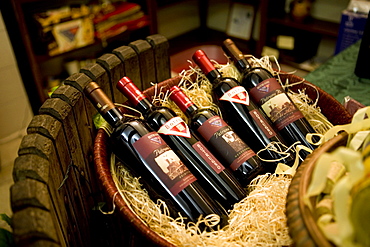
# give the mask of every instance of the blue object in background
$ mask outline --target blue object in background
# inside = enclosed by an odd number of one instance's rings
[[[339,53],[350,46],[355,43],[362,38],[364,32],[365,26],[367,20],[368,14],[344,10],[342,13],[341,21],[338,36],[337,42],[336,44],[335,55]]]

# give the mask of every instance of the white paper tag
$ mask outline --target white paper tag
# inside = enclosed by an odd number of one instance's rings
[[[238,103],[242,104],[249,105],[249,95],[243,86],[237,86],[227,91],[220,99],[221,100],[229,101],[231,102]]]
[[[188,138],[192,137],[191,136],[189,128],[185,122],[183,121],[181,117],[174,117],[169,120],[163,125],[160,128],[157,132],[161,134],[168,135],[173,135],[180,136]]]

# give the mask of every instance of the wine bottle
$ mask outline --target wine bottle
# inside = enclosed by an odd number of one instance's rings
[[[278,142],[286,145],[285,141],[274,129],[264,115],[260,112],[258,108],[253,102],[249,100],[249,96],[246,90],[233,78],[229,77],[225,77],[217,70],[203,50],[197,50],[192,57],[195,62],[206,76],[208,80],[212,83],[213,87],[212,91],[214,100],[221,110],[223,117],[226,121],[245,142],[249,146],[257,153],[259,151],[265,148],[273,142]],[[271,172],[275,169],[278,162],[283,162],[291,166],[294,157],[291,153],[287,155],[287,157],[269,149],[267,149],[259,153],[259,157],[266,161],[270,161],[268,165],[267,170]]]
[[[199,182],[208,193],[226,209],[231,209],[234,204],[247,196],[245,191],[237,180],[213,155],[190,131],[188,125],[168,107],[154,106],[147,98],[128,77],[124,77],[118,82],[117,87],[128,99],[143,115],[146,120],[153,129],[159,133],[166,142],[178,155],[193,174],[198,178]]]
[[[240,83],[249,93],[254,103],[266,114],[288,145],[298,142],[313,150],[313,149],[317,148],[306,140],[307,133],[316,133],[302,113],[295,105],[280,84],[275,78],[267,69],[260,67],[252,67],[244,56],[231,39],[226,39],[223,43],[223,49],[233,62],[238,71],[242,73]]]
[[[159,134],[154,131],[145,123],[139,119],[126,119],[119,110],[95,82],[91,82],[85,87],[84,92],[97,109],[102,116],[113,128],[113,132],[110,138],[114,152],[120,160],[128,166],[135,173],[145,178],[146,183],[153,189],[148,191],[160,191],[166,202],[170,201],[183,216],[187,217],[192,221],[196,221],[200,215],[216,214],[221,216],[224,225],[227,218],[224,209],[219,206],[202,188],[196,178],[183,163],[180,159],[161,137]]]
[[[243,186],[247,186],[253,178],[264,171],[264,168],[255,153],[234,131],[220,116],[210,109],[204,108],[198,108],[185,94],[177,85],[170,88],[170,99],[174,101],[189,119],[189,126],[202,140],[211,151],[222,163],[227,165],[233,172],[234,175]]]

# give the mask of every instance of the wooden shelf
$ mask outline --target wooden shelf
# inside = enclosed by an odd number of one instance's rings
[[[280,50],[281,60],[287,62],[300,63],[312,58],[316,55],[320,43],[323,38],[336,39],[338,35],[340,24],[328,21],[310,18],[302,22],[292,20],[289,14],[285,12],[284,8],[285,4],[285,0],[260,0],[259,8],[261,17],[260,20],[260,38],[257,44],[256,52],[257,56],[261,56],[264,45]],[[281,35],[290,36],[294,38],[294,50],[289,50],[279,49],[277,46],[277,37]]]
[[[38,63],[42,63],[46,62],[50,60],[62,58],[63,59],[69,59],[73,58],[75,59],[87,57],[92,57],[97,56],[93,54],[101,53],[106,47],[116,43],[128,43],[132,40],[131,36],[138,30],[134,30],[132,31],[126,31],[118,35],[109,38],[105,41],[100,40],[96,39],[94,43],[81,47],[62,53],[53,56],[47,55],[36,55],[35,53],[35,58]],[[140,30],[149,27],[145,26],[140,28]],[[149,34],[149,29],[148,32]]]
[[[275,24],[279,25],[296,29],[302,30],[313,33],[320,34],[333,37],[337,37],[338,35],[339,27],[339,23],[335,23],[327,21],[312,18],[304,22],[297,22],[292,20],[288,14],[284,16],[286,17],[280,18],[271,18],[267,20],[269,24]]]
[[[17,61],[20,72],[32,109],[36,113],[41,105],[48,97],[45,87],[47,83],[46,79],[51,76],[57,76],[55,73],[61,72],[64,68],[64,63],[73,59],[79,60],[79,59],[93,58],[98,56],[121,45],[126,45],[131,41],[143,38],[151,34],[157,33],[156,0],[139,0],[131,1],[140,5],[145,14],[149,17],[150,25],[141,27],[136,30],[128,31],[114,37],[110,38],[105,42],[98,40],[93,44],[53,56],[46,55],[46,52],[36,50],[34,35],[36,31],[29,25],[34,13],[73,4],[88,4],[91,0],[62,0],[58,1],[36,0],[2,0],[1,6],[5,25],[6,25]]]

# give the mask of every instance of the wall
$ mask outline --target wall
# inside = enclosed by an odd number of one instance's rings
[[[200,23],[198,7],[198,0],[191,0],[189,1],[183,1],[179,3],[166,6],[158,9],[157,17],[158,19],[158,32],[164,36],[169,39],[179,36],[185,33],[195,29],[199,27]]]
[[[312,11],[311,12],[313,17],[323,20],[335,22],[339,23],[341,19],[341,12],[348,6],[349,0],[316,0],[313,5]]]
[[[195,29],[200,26],[199,12],[198,5],[198,0],[189,0],[187,1],[182,1],[178,3],[168,5],[159,9],[157,14],[158,18],[158,32],[163,35],[169,39],[179,36],[185,33]],[[210,0],[209,3],[207,26],[210,28],[220,31],[225,31],[226,29],[228,14],[228,10],[230,2],[229,0]]]
[[[199,27],[200,23],[199,19],[198,2],[197,0],[191,0],[187,1],[182,1],[176,4],[172,4],[158,10],[158,29],[160,33],[170,39],[195,29]],[[315,0],[311,13],[315,18],[339,23],[341,19],[341,13],[347,6],[350,0]],[[226,32],[230,5],[231,5],[231,0],[209,0],[207,26],[212,29],[220,31]],[[314,62],[319,64],[324,62],[334,54],[336,39],[325,37],[320,43],[317,55],[314,59]],[[260,16],[258,12],[256,15],[256,24],[253,31],[253,38],[258,41],[259,33],[259,20]],[[286,0],[286,10],[288,13],[290,0]]]
[[[172,38],[180,35],[197,28],[200,25],[198,7],[198,0],[190,0],[188,1],[182,1],[176,4],[172,4],[159,9],[158,14],[158,21],[159,25],[158,28],[159,32],[168,38]],[[315,0],[311,13],[315,18],[340,23],[341,11],[347,7],[349,0]],[[212,29],[220,31],[226,31],[230,4],[232,0],[209,0],[209,3],[207,26]],[[289,6],[290,0],[286,0],[286,11],[289,11]],[[254,37],[258,37],[258,27],[254,27],[257,31],[254,35]]]
[[[0,144],[3,144],[21,136],[25,133],[25,129],[29,123],[33,116],[28,99],[27,95],[24,88],[22,80],[20,76],[13,50],[0,11],[0,106]]]

